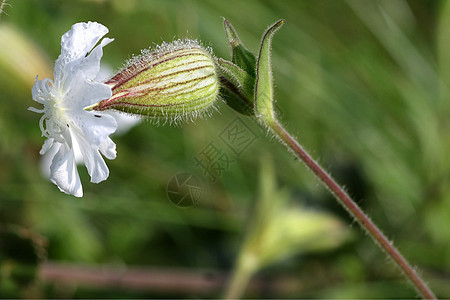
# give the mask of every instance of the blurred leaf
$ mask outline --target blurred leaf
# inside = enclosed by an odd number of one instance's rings
[[[35,81],[35,77],[39,74],[40,78],[53,78],[51,65],[38,47],[23,33],[18,29],[12,25],[4,23],[0,23],[0,40],[2,45],[0,48],[0,68],[2,71],[1,79],[6,81],[21,88],[31,89]]]
[[[47,201],[42,198],[35,202],[30,204],[28,215],[38,229],[50,239],[49,246],[49,252],[52,259],[56,258],[71,261],[75,261],[92,262],[98,259],[101,253],[101,243],[99,239],[99,235],[92,223],[88,220],[86,215],[71,202],[78,199],[70,199],[70,196],[62,195],[62,197]],[[47,190],[43,194],[52,195]],[[52,190],[55,194],[60,192],[56,190]]]
[[[300,207],[292,207],[287,204],[288,194],[284,191],[280,191],[275,182],[275,174],[269,158],[263,160],[260,182],[260,191],[257,199],[257,204],[244,245],[243,253],[250,252],[259,262],[259,268],[266,266],[293,255],[304,253],[327,251],[338,247],[348,240],[351,236],[349,228],[336,218],[328,213],[310,210]]]
[[[447,0],[440,3],[438,24],[437,39],[437,50],[438,58],[440,69],[440,73],[444,82],[448,87],[450,84],[450,4]]]
[[[283,211],[279,211],[278,213],[265,229],[264,236],[261,240],[261,260],[263,265],[267,265],[290,256],[302,253],[329,251],[340,246],[351,237],[348,226],[340,221],[335,217],[327,213],[299,208],[292,208],[286,207]],[[276,201],[274,197],[272,201]]]
[[[7,297],[16,297],[22,293],[27,288],[36,281],[39,265],[46,257],[46,250],[47,242],[45,238],[30,230],[14,225],[0,227],[0,293]]]

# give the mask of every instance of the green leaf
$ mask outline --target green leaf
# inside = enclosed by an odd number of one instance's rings
[[[273,35],[283,24],[285,20],[280,20],[267,29],[263,37],[259,53],[256,72],[255,95],[255,110],[257,114],[261,118],[266,122],[271,122],[275,121],[275,117],[273,105],[273,87],[271,61],[271,43]]]

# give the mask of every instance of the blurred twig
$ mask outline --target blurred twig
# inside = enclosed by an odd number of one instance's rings
[[[175,295],[195,295],[212,297],[219,294],[225,286],[228,274],[217,270],[195,270],[183,268],[164,268],[92,265],[72,264],[53,262],[47,262],[40,265],[38,276],[42,282],[65,288],[84,288],[89,287],[97,289],[119,290],[137,292],[145,292]],[[327,294],[332,295],[342,287],[325,286],[314,276],[303,276],[299,278],[297,274],[277,276],[256,276],[251,279],[247,291],[249,295],[263,296],[278,295],[278,297],[295,297],[295,295],[315,295],[320,297]],[[388,286],[381,282],[364,283],[357,282],[354,287],[369,290],[371,295],[377,295]],[[441,293],[446,290],[444,281],[439,283],[439,276],[430,273],[426,275],[436,285],[441,285]],[[402,280],[393,286],[398,289],[405,284]],[[390,280],[388,285],[392,287],[394,281]],[[351,287],[353,283],[347,283]]]
[[[134,267],[94,266],[75,264],[61,264],[53,262],[48,262],[41,265],[39,273],[39,279],[44,282],[61,286],[78,287],[88,287],[103,288],[133,291],[154,292],[176,294],[182,294],[213,295],[218,293],[224,288],[228,274],[222,272],[209,270],[195,270],[177,268],[175,269],[169,269]],[[249,291],[252,293],[263,293],[287,295],[297,293],[305,287],[296,276],[278,276],[275,278],[258,278],[252,279],[249,285]]]
[[[103,267],[83,265],[77,265],[50,263],[46,263],[42,265],[39,274],[39,278],[44,281],[62,285],[79,286],[88,286],[100,288],[107,288],[126,289],[148,291],[195,293],[203,293],[213,292],[223,287],[225,275],[212,271],[193,271],[181,269],[154,269],[137,267],[133,268],[128,267],[124,268],[120,267]]]

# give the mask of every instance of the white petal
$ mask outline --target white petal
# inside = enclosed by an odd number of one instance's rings
[[[65,94],[64,99],[64,106],[74,110],[80,112],[84,111],[84,107],[97,103],[102,100],[110,98],[112,94],[111,88],[105,84],[86,80],[86,79],[82,71],[79,71],[72,75],[72,81]]]
[[[59,150],[53,159],[52,163],[50,167],[50,177],[51,181],[57,185],[60,190],[68,194],[71,194],[77,197],[82,197],[83,193],[80,178],[76,166],[72,149],[71,150],[67,144],[62,144]]]
[[[109,170],[103,158],[100,154],[98,150],[93,152],[92,149],[81,148],[84,159],[88,172],[91,177],[91,183],[97,183],[101,182],[105,180],[109,177]]]
[[[50,167],[53,159],[56,154],[59,150],[62,143],[54,142],[49,149],[46,150],[45,153],[42,153],[42,149],[40,153],[42,156],[40,162],[40,167],[41,173],[47,177],[48,178],[50,178]],[[45,143],[43,147],[44,149],[45,145]]]
[[[98,46],[94,48],[91,52],[87,57],[83,59],[80,65],[80,70],[82,70],[88,80],[95,80],[96,77],[100,70],[100,61],[103,55],[103,50],[102,48],[108,44],[113,41],[113,39],[105,38],[104,38]]]
[[[54,144],[54,138],[49,138],[47,139],[46,139],[39,153],[42,155],[44,155]]]
[[[94,112],[83,112],[82,114],[78,114],[75,122],[76,126],[70,126],[70,132],[72,140],[76,140],[89,174],[92,182],[97,183],[106,179],[109,175],[109,171],[99,151],[100,151],[108,158],[113,160],[116,156],[116,152],[115,145],[109,137],[117,128],[117,124],[114,118],[108,115],[98,114]]]
[[[88,140],[91,145],[99,146],[107,139],[110,134],[114,133],[117,128],[117,122],[112,116],[104,114],[91,111],[83,113],[82,117],[82,121],[79,125],[79,127],[82,131],[84,135]]]
[[[125,113],[112,110],[101,112],[104,114],[111,115],[116,120],[117,124],[117,130],[114,132],[117,134],[123,134],[125,133],[138,124],[141,120],[141,118],[137,117],[137,116],[125,114]]]
[[[85,110],[84,108],[93,104],[97,103],[102,100],[110,98],[112,94],[111,88],[105,84],[86,80],[83,73],[79,71],[72,76],[72,83],[68,88],[66,93],[63,99],[65,107],[79,113]]]
[[[58,89],[65,93],[72,83],[72,76],[78,71],[82,69],[87,69],[87,73],[89,79],[95,78],[96,74],[92,75],[94,73],[98,72],[98,66],[96,66],[101,58],[102,54],[102,47],[113,40],[107,39],[100,44],[97,48],[96,55],[93,56],[91,63],[97,60],[94,65],[83,65],[83,62],[87,59],[86,56],[103,36],[108,32],[108,29],[104,26],[98,23],[92,22],[87,23],[78,23],[73,25],[71,30],[64,34],[61,40],[62,50],[55,64],[55,81],[58,85]]]
[[[111,160],[116,158],[117,153],[116,150],[116,146],[114,142],[109,138],[108,138],[102,142],[99,147],[100,152],[107,158]]]
[[[97,75],[94,80],[95,81],[100,82],[104,82],[111,78],[113,74],[114,71],[110,64],[105,63],[101,63],[100,65],[100,69]]]
[[[58,59],[62,58],[66,61],[72,61],[78,58],[84,57],[98,42],[107,32],[108,34],[108,29],[104,25],[94,22],[89,22],[87,23],[77,23],[72,26],[71,30],[67,32],[62,36],[61,43],[62,48],[61,55]]]
[[[91,145],[85,137],[85,136],[78,134],[71,130],[71,133],[74,139],[76,139],[86,167],[91,178],[91,182],[98,183],[102,181],[107,179],[109,175],[109,170],[104,160],[99,152],[98,147]]]

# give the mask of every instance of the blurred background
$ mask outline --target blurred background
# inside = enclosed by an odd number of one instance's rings
[[[449,180],[450,72],[450,3],[446,1],[361,0],[285,1],[193,1],[114,0],[108,1],[5,0],[0,22],[0,296],[11,298],[150,298],[155,297],[202,298],[221,297],[227,288],[227,281],[233,269],[240,270],[249,261],[253,263],[241,281],[242,297],[276,298],[412,298],[417,295],[381,251],[302,165],[251,118],[239,115],[220,101],[210,118],[174,127],[144,121],[113,137],[119,154],[115,160],[109,161],[110,179],[99,184],[92,184],[84,166],[78,166],[85,194],[81,199],[61,193],[41,171],[39,150],[44,141],[38,125],[40,115],[27,110],[29,106],[39,107],[31,98],[31,88],[37,75],[52,78],[54,62],[59,55],[61,36],[77,21],[98,21],[109,28],[108,36],[116,40],[104,49],[105,69],[117,70],[134,54],[163,42],[186,37],[199,39],[219,57],[231,59],[222,24],[222,16],[232,23],[246,46],[257,54],[264,29],[282,17],[286,23],[273,40],[273,67],[278,115],[288,130],[331,172],[419,271],[439,297],[450,298],[450,184]]]

